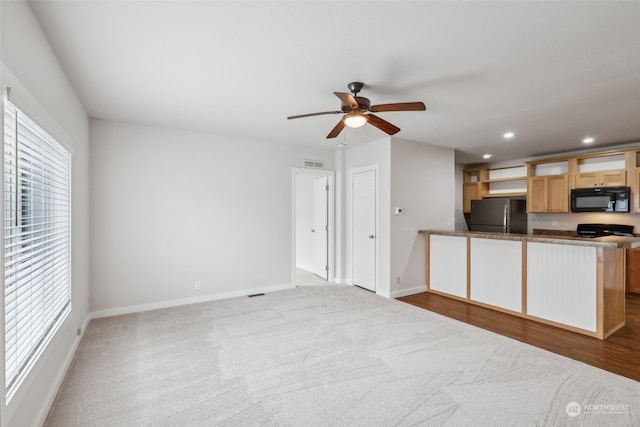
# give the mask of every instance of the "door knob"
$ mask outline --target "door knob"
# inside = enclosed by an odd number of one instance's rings
[[[370,240],[371,239],[374,239],[376,237],[373,235],[369,235]]]

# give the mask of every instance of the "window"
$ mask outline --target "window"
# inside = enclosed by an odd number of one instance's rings
[[[5,318],[5,358],[7,391],[11,393],[41,353],[59,326],[70,312],[71,288],[71,217],[70,204],[71,154],[21,111],[5,100],[4,117],[4,236]]]

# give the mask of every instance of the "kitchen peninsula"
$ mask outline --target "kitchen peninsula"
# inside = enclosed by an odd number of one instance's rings
[[[640,238],[632,237],[610,236],[589,239],[566,236],[530,235],[460,231],[420,230],[426,237],[427,291],[602,339],[606,338],[625,324],[625,249],[640,247]]]

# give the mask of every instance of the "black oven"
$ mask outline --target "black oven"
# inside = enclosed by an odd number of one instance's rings
[[[630,187],[600,187],[598,188],[583,188],[571,190],[571,212],[629,212]]]

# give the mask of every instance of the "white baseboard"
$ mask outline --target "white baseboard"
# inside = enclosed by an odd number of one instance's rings
[[[250,295],[277,291],[295,288],[294,284],[286,283],[288,284],[275,285],[257,288],[245,289],[236,291],[226,292],[195,297],[178,299],[124,307],[95,311],[90,314],[90,318],[94,319],[141,312],[178,306],[205,302],[238,297]]]
[[[36,418],[37,422],[37,425],[44,425],[49,412],[54,402],[58,392],[73,361],[82,338],[86,330],[91,319],[90,314],[88,314],[85,318],[81,327],[81,334],[77,336],[65,359],[63,364],[60,368],[45,400],[44,404],[40,406],[39,412]]]
[[[422,285],[420,286],[412,287],[412,288],[395,291],[391,292],[390,297],[394,299],[397,298],[415,294],[423,292],[426,292],[426,285]]]

